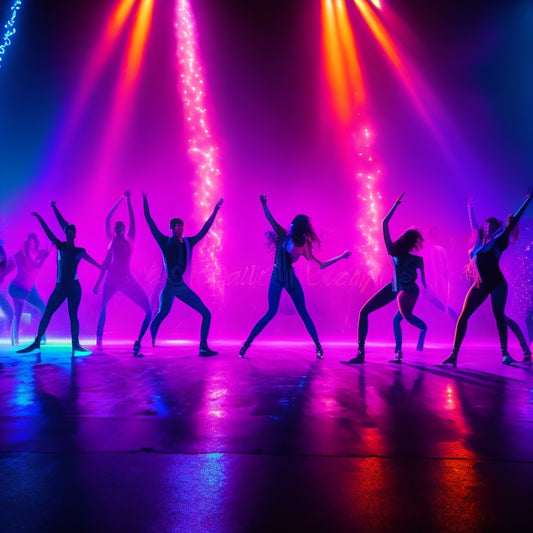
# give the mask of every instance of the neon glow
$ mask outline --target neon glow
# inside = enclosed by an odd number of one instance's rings
[[[370,0],[373,5],[378,9],[382,9],[382,6],[380,0]]]
[[[184,110],[185,126],[188,138],[188,155],[195,168],[196,180],[194,186],[194,192],[199,208],[198,214],[203,221],[209,217],[217,201],[221,197],[218,148],[212,137],[206,105],[205,84],[197,42],[194,16],[188,0],[176,0],[175,22],[177,45],[177,55],[179,78],[178,88]],[[218,256],[221,249],[222,233],[222,218],[218,213],[217,221],[205,238],[206,243],[200,248],[201,262],[205,267],[204,274],[213,291],[221,295],[224,284],[220,282],[221,270]]]
[[[1,68],[4,54],[5,55],[7,47],[12,44],[11,37],[16,33],[15,22],[17,14],[20,9],[22,4],[22,0],[16,0],[11,7],[11,16],[4,26],[6,31],[3,36],[3,41],[0,45],[0,68]]]

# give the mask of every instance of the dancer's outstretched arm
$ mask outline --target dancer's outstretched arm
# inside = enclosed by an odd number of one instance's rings
[[[270,211],[267,205],[267,196],[263,194],[260,196],[260,200],[263,207],[264,213],[267,219],[274,231],[278,237],[285,235],[285,229],[275,220]]]
[[[114,213],[122,201],[124,196],[121,196],[115,203],[111,209],[106,217],[105,222],[105,224],[106,236],[108,240],[112,240],[113,236],[113,234],[111,226],[112,217]]]
[[[390,236],[390,233],[388,225],[396,209],[400,204],[403,197],[405,193],[401,193],[397,199],[388,213],[387,213],[382,222],[382,227],[385,244],[387,252],[391,255],[392,247],[392,240]]]
[[[149,227],[152,234],[158,243],[158,244],[162,245],[166,241],[166,237],[157,227],[154,221],[151,216],[147,197],[147,193],[143,193],[143,199],[144,215]]]
[[[321,270],[322,270],[330,266],[343,259],[347,259],[351,256],[352,252],[347,250],[338,256],[326,261],[321,261],[313,255],[311,246],[308,242],[305,249],[304,254],[307,260],[312,260],[319,264]]]
[[[55,235],[43,219],[38,213],[34,212],[31,214],[36,217],[41,225],[43,229],[43,230],[52,243],[57,247],[60,243],[61,242]]]
[[[64,232],[68,223],[64,217],[62,215],[58,209],[55,201],[51,201],[51,205],[54,211],[56,218]]]
[[[214,222],[217,214],[221,207],[223,203],[223,199],[220,199],[217,203],[211,215],[204,224],[199,232],[194,236],[189,238],[191,245],[194,245],[202,239],[207,233]]]
[[[110,249],[107,253],[103,263],[102,264],[100,274],[97,280],[93,289],[93,294],[98,294],[99,287],[105,275],[105,274],[109,267],[111,261],[112,253]]]
[[[506,231],[510,233],[518,223],[521,217],[524,213],[527,208],[533,197],[533,190],[529,190],[524,200],[516,212],[510,217],[510,221],[506,229]]]
[[[131,241],[135,240],[136,231],[135,218],[131,202],[131,194],[129,190],[126,190],[124,193],[125,198],[126,196],[129,218],[129,224],[128,237]]]
[[[479,230],[479,225],[478,225],[473,204],[473,199],[470,195],[466,199],[469,218],[470,227],[473,235],[476,235]]]
[[[83,253],[82,258],[94,266],[100,269],[103,267],[95,260],[84,250]]]

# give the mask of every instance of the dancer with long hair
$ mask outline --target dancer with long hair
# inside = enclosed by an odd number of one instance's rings
[[[268,293],[268,309],[266,313],[255,325],[240,350],[239,355],[244,357],[252,342],[276,314],[279,306],[282,289],[287,291],[304,323],[307,330],[315,344],[317,358],[323,359],[323,349],[319,341],[317,330],[306,308],[304,294],[300,283],[294,271],[293,264],[302,256],[319,264],[320,268],[324,269],[342,259],[347,259],[352,253],[348,251],[332,259],[322,262],[315,257],[312,250],[313,244],[319,244],[319,240],[312,226],[308,216],[301,214],[296,216],[290,224],[289,230],[284,229],[273,217],[267,205],[267,195],[261,195],[260,199],[265,215],[273,230],[270,237],[276,248],[276,255]]]
[[[35,284],[40,269],[49,254],[49,250],[40,248],[39,240],[36,234],[32,232],[28,236],[24,242],[22,248],[15,254],[14,259],[16,267],[16,274],[9,286],[8,291],[13,300],[14,308],[14,315],[11,332],[11,342],[13,346],[19,346],[19,336],[20,322],[24,306],[26,302],[35,307],[43,316],[46,306],[44,302],[38,293]]]
[[[130,263],[134,243],[136,230],[134,213],[132,208],[130,191],[126,190],[123,195],[113,206],[106,218],[106,235],[111,241],[108,251],[103,263],[100,275],[92,291],[97,295],[100,284],[107,272],[106,279],[104,283],[101,308],[97,328],[97,348],[102,351],[102,343],[104,327],[106,318],[107,304],[116,292],[120,291],[142,309],[145,314],[138,337],[133,346],[133,355],[137,357],[144,357],[140,352],[141,341],[149,326],[152,315],[149,301],[145,292],[131,274]],[[129,217],[129,227],[127,233],[125,224],[121,221],[116,222],[114,228],[114,235],[111,229],[111,218],[124,197],[126,198]]]
[[[57,283],[47,303],[44,314],[40,322],[37,335],[33,343],[26,347],[17,351],[17,353],[29,353],[40,349],[41,340],[48,326],[52,316],[66,299],[68,303],[68,309],[71,328],[72,352],[90,352],[79,344],[79,326],[78,311],[81,300],[82,291],[77,274],[77,269],[82,258],[96,267],[101,268],[100,264],[87,254],[86,250],[75,246],[76,229],[74,225],[67,222],[56,207],[56,202],[51,202],[52,207],[59,223],[65,233],[66,241],[60,241],[37,212],[32,213],[40,223],[45,233],[56,248],[58,256],[57,267]]]
[[[487,219],[482,228],[478,228],[476,243],[470,251],[470,257],[473,261],[477,270],[478,278],[471,287],[466,295],[462,310],[456,325],[454,340],[451,355],[442,363],[457,366],[458,353],[465,335],[469,318],[490,295],[493,313],[495,318],[499,337],[503,363],[508,365],[516,362],[508,352],[508,333],[505,315],[505,307],[508,291],[508,286],[499,266],[499,261],[503,252],[508,247],[511,234],[516,227],[520,219],[533,197],[533,193],[530,191],[514,215],[509,216],[505,224],[501,221],[493,217]],[[472,214],[470,205],[471,221],[472,227],[477,227],[477,223],[472,222]]]
[[[155,347],[156,338],[159,327],[170,311],[175,297],[202,315],[200,337],[199,356],[203,357],[217,355],[217,352],[209,348],[207,342],[211,318],[211,313],[199,297],[184,281],[184,274],[191,262],[193,248],[208,232],[215,220],[217,214],[223,203],[223,198],[218,201],[211,215],[197,234],[190,237],[183,237],[184,225],[183,219],[173,218],[170,222],[170,229],[172,234],[169,238],[159,230],[151,216],[148,203],[147,194],[143,192],[144,215],[153,236],[162,251],[167,279],[160,297],[160,304],[159,309],[150,326],[152,343]]]
[[[419,288],[416,282],[417,276],[417,270],[419,270],[422,284],[426,289],[423,258],[411,253],[422,248],[423,238],[420,232],[416,229],[407,229],[395,242],[390,238],[389,223],[396,209],[401,203],[404,193],[402,193],[384,218],[382,224],[383,234],[387,253],[391,256],[393,264],[393,281],[381,289],[366,302],[360,311],[358,322],[358,351],[356,357],[342,363],[349,364],[362,364],[365,360],[365,343],[368,332],[369,322],[369,314],[387,305],[396,299],[399,309],[393,320],[393,326],[395,341],[395,357],[390,362],[400,363],[402,359],[402,339],[401,322],[404,318],[411,324],[420,329],[417,350],[422,351],[427,329],[426,323],[412,313],[419,295]]]

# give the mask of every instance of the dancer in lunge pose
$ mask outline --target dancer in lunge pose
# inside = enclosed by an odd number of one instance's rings
[[[240,349],[239,356],[244,357],[253,340],[275,316],[279,306],[282,288],[287,291],[315,344],[317,358],[323,359],[323,349],[320,343],[315,326],[306,308],[303,290],[292,265],[302,256],[319,264],[322,269],[350,256],[351,252],[347,251],[332,259],[322,262],[313,255],[312,248],[314,243],[319,244],[319,240],[311,224],[308,215],[297,215],[293,220],[288,231],[276,222],[268,208],[266,195],[261,195],[260,200],[266,217],[273,229],[270,238],[276,248],[275,260],[268,293],[268,311],[257,323]]]
[[[393,320],[393,325],[395,340],[395,357],[391,362],[400,363],[402,359],[402,335],[400,323],[404,318],[411,324],[420,329],[417,350],[422,351],[427,328],[426,324],[419,318],[412,313],[419,294],[419,288],[416,282],[418,269],[420,271],[422,286],[426,288],[423,259],[411,252],[421,249],[423,240],[421,233],[416,229],[407,229],[395,242],[390,238],[389,223],[396,209],[400,205],[404,192],[398,198],[383,220],[382,226],[386,250],[392,258],[394,271],[392,283],[386,285],[366,302],[359,313],[358,326],[358,351],[356,357],[344,362],[346,364],[357,364],[364,363],[365,357],[365,343],[368,331],[368,318],[369,314],[383,307],[396,299],[399,310]]]
[[[25,301],[40,311],[41,315],[44,314],[46,306],[44,302],[36,290],[35,283],[38,273],[42,265],[49,254],[49,250],[45,249],[39,249],[39,239],[35,233],[30,233],[24,243],[21,249],[15,254],[14,259],[16,266],[16,274],[14,278],[10,283],[8,291],[13,300],[14,306],[14,317],[11,332],[11,343],[15,346],[19,346],[19,333],[21,317]]]
[[[12,260],[8,260],[4,249],[1,243],[0,245],[0,285],[2,284],[6,276],[13,270],[15,266]],[[0,308],[4,314],[6,318],[5,326],[6,330],[11,326],[13,318],[13,310],[8,300],[4,295],[0,293]]]
[[[211,313],[199,297],[185,282],[183,278],[186,268],[190,266],[193,247],[205,236],[214,222],[217,214],[223,203],[223,198],[218,201],[211,215],[197,234],[190,237],[183,237],[184,225],[183,219],[173,218],[170,222],[170,229],[173,235],[168,237],[158,229],[150,214],[147,195],[143,193],[144,214],[149,227],[161,250],[163,255],[167,279],[161,295],[159,309],[150,326],[152,341],[154,347],[158,330],[163,320],[170,312],[174,296],[202,315],[199,355],[204,357],[216,355],[218,353],[208,347],[207,341],[211,318]]]
[[[494,217],[488,218],[482,228],[478,228],[477,240],[470,252],[470,257],[474,262],[477,269],[478,277],[466,295],[462,311],[457,322],[453,344],[452,353],[443,363],[456,366],[458,353],[467,330],[468,320],[489,295],[491,296],[492,309],[496,322],[500,343],[503,364],[510,364],[517,362],[509,355],[507,346],[508,334],[505,313],[505,306],[507,298],[508,286],[499,266],[500,257],[509,244],[510,236],[533,197],[531,190],[517,211],[509,217],[505,225]],[[477,228],[471,202],[469,202],[469,210],[472,227]]]
[[[102,340],[108,302],[117,291],[121,292],[144,310],[145,316],[138,337],[133,346],[133,355],[137,357],[144,357],[140,352],[141,341],[150,323],[152,314],[149,301],[145,292],[131,274],[130,262],[135,236],[135,219],[131,202],[130,191],[126,190],[124,194],[115,204],[106,218],[106,235],[111,241],[106,257],[102,265],[102,270],[93,290],[97,294],[101,281],[107,271],[107,276],[104,284],[101,309],[97,329],[97,349],[102,350]],[[124,222],[118,220],[114,227],[114,236],[111,230],[111,222],[112,216],[124,197],[126,197],[129,217],[129,226],[127,234]]]
[[[56,203],[52,202],[51,204],[57,219],[65,233],[66,241],[60,241],[51,230],[39,214],[34,212],[31,214],[37,218],[47,236],[56,247],[58,255],[57,270],[57,283],[47,303],[44,314],[40,322],[37,335],[33,343],[26,347],[17,351],[17,353],[27,353],[40,349],[41,340],[53,315],[63,302],[67,299],[71,327],[72,347],[72,352],[90,352],[79,344],[79,327],[78,312],[82,291],[77,275],[77,270],[80,260],[84,259],[98,268],[102,268],[93,258],[88,255],[84,248],[75,247],[76,229],[74,225],[67,222],[56,207]]]

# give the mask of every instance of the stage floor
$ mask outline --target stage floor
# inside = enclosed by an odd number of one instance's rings
[[[9,345],[0,346],[0,432],[1,500],[0,531],[6,532],[229,532],[478,531],[530,531],[533,520],[533,374],[531,365],[503,366],[496,346],[473,346],[466,341],[456,369],[438,364],[449,355],[449,347],[430,346],[422,353],[407,345],[402,366],[388,363],[392,348],[368,344],[366,364],[355,367],[338,364],[354,355],[354,345],[325,344],[325,360],[316,360],[312,343],[257,343],[249,350],[247,359],[237,358],[238,343],[211,343],[221,353],[215,357],[199,359],[195,343],[167,344],[144,350],[143,360],[132,357],[129,344],[108,346],[103,352],[71,357],[68,345],[45,345],[40,355],[17,355]]]

